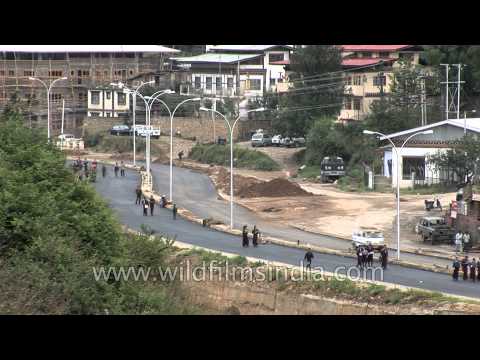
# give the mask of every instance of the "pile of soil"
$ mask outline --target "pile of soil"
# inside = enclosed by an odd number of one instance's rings
[[[229,193],[230,189],[230,172],[222,167],[213,167],[209,169],[209,174],[213,176],[215,179],[216,186],[224,192]],[[241,196],[240,194],[244,189],[256,184],[263,182],[251,177],[246,177],[239,175],[234,175],[234,194],[237,196]]]
[[[244,187],[239,190],[238,195],[242,198],[265,197],[276,197],[299,196],[313,196],[313,194],[308,192],[304,190],[297,184],[281,178],[277,178],[267,182],[261,182]]]

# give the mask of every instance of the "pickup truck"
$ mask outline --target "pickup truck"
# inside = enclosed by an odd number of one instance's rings
[[[354,248],[361,246],[366,246],[371,244],[375,250],[380,250],[385,244],[384,235],[380,230],[373,228],[361,228],[353,232],[352,236],[352,240]]]
[[[445,219],[441,217],[423,217],[416,226],[415,229],[416,233],[421,237],[424,242],[428,242],[432,244],[442,243],[451,244],[454,242],[455,230],[446,224]]]

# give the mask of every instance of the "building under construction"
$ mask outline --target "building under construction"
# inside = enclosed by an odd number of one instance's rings
[[[87,112],[88,89],[120,81],[134,87],[142,81],[154,80],[159,83],[161,75],[165,73],[164,60],[179,50],[157,45],[0,45],[0,106],[2,110],[15,94],[24,109],[26,119],[30,126],[47,126],[47,87],[56,79],[64,77],[68,79],[56,81],[50,92],[51,130],[53,134],[59,133],[61,126],[62,106],[65,105],[65,128],[72,132],[81,127]]]

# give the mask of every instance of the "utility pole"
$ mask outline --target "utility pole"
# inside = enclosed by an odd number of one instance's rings
[[[460,99],[461,83],[465,83],[463,82],[461,82],[461,71],[463,66],[467,66],[465,65],[459,64],[455,64],[458,68],[458,79],[457,83],[458,91],[457,89],[458,94],[457,101],[457,119],[460,119]]]
[[[449,70],[450,64],[439,64],[446,67],[446,82],[442,82],[441,84],[446,84],[446,110],[445,108],[446,116],[447,121],[449,117],[450,108],[453,107],[453,111],[455,111],[458,119],[460,118],[460,102],[461,84],[465,83],[465,81],[461,81],[461,70],[464,65],[460,64],[453,64],[450,66],[456,66],[458,69],[458,77],[457,81],[453,82],[449,82]],[[455,90],[452,94],[450,92],[450,84],[455,84]],[[450,94],[452,99],[449,102],[449,96]],[[454,101],[456,96],[456,102]]]
[[[446,82],[441,84],[446,84],[446,93],[445,91],[446,97],[446,101],[445,112],[446,116],[445,120],[448,120],[449,116],[449,104],[448,100],[449,88],[449,76],[448,78],[449,72],[449,64],[440,64],[441,66],[445,66],[446,70]]]

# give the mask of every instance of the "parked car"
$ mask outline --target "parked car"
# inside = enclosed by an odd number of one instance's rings
[[[290,137],[286,137],[281,140],[281,146],[286,147],[294,147],[295,145],[295,144],[291,138]]]
[[[116,125],[115,127],[114,125],[110,131],[111,136],[112,135],[121,136],[125,136],[130,134],[130,128],[126,125]]]
[[[252,136],[251,143],[252,147],[263,146],[268,146],[272,145],[272,139],[270,136],[270,135],[262,133],[257,133]]]
[[[159,139],[161,132],[159,128],[154,128],[152,127],[151,126],[149,131],[149,127],[144,125],[136,125],[135,128],[136,134],[137,136],[146,137],[150,131],[150,135],[152,138]],[[133,129],[130,131],[133,132]]]
[[[432,244],[441,243],[452,244],[454,240],[455,234],[455,230],[446,224],[446,220],[442,217],[423,217],[416,226],[415,229],[416,233],[421,237],[424,242],[428,242]]]
[[[276,135],[272,137],[272,146],[275,146],[279,147],[281,145],[282,137],[281,135]]]
[[[361,246],[366,246],[371,244],[375,250],[380,250],[385,244],[384,235],[380,230],[373,228],[366,228],[360,227],[360,229],[353,232],[352,236],[352,240],[354,248]]]
[[[295,137],[291,140],[294,142],[296,148],[297,147],[301,147],[305,146],[306,142],[305,138],[303,137]]]
[[[217,142],[218,145],[225,145],[227,144],[227,140],[226,138],[218,137]]]
[[[61,141],[68,141],[72,139],[75,139],[74,135],[70,134],[62,134],[58,136],[58,140]]]

